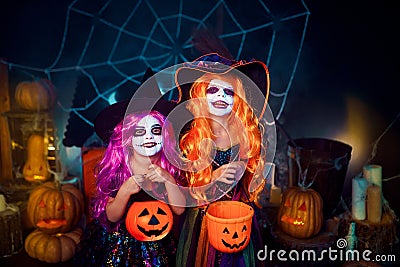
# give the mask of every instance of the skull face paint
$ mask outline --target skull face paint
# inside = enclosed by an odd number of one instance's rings
[[[210,82],[208,87],[206,91],[206,95],[209,111],[209,113],[218,116],[223,116],[229,114],[232,110],[233,105],[234,101],[234,90],[232,84],[218,79],[214,79],[210,81]]]
[[[138,123],[134,130],[132,140],[132,144],[135,152],[143,156],[153,156],[159,152],[162,148],[163,144],[162,135],[162,128],[159,121],[155,118],[149,115],[144,116]]]

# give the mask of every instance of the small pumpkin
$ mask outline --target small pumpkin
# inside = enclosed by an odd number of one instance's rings
[[[165,237],[170,231],[172,227],[173,223],[173,215],[171,210],[167,204],[160,201],[146,201],[144,202],[134,202],[128,211],[127,216],[125,221],[127,229],[131,234],[134,238],[140,241],[154,241],[159,240]]]
[[[300,187],[289,187],[283,194],[282,201],[278,213],[278,224],[281,230],[291,236],[298,238],[306,238],[311,237],[319,233],[322,227],[323,221],[323,202],[319,193],[312,189],[308,188],[308,189]]]
[[[209,205],[206,214],[208,237],[210,244],[216,249],[222,252],[229,253],[233,253],[241,251],[249,244],[251,231],[252,218],[254,214],[254,210],[247,204],[237,201],[218,201]]]
[[[47,110],[53,107],[55,100],[55,88],[51,81],[47,79],[38,79],[31,81],[23,81],[18,83],[15,90],[15,99],[18,105],[24,109],[32,111],[36,111]]]
[[[49,263],[53,263],[64,262],[70,260],[75,254],[77,245],[80,241],[83,232],[81,228],[77,227],[75,229],[67,233],[47,234],[37,229],[35,230],[26,237],[24,244],[25,250],[30,257]]]
[[[47,182],[35,188],[31,193],[28,200],[27,212],[28,218],[34,227],[48,234],[64,233],[69,231],[78,224],[82,216],[84,209],[84,199],[81,191],[71,184],[60,185],[59,183]]]
[[[27,144],[27,159],[24,165],[23,170],[23,175],[25,180],[29,182],[45,181],[49,179],[51,175],[49,171],[49,164],[46,158],[46,154],[45,138],[42,136],[37,134],[33,134],[29,136]]]

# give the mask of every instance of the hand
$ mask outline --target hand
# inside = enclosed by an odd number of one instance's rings
[[[149,172],[144,175],[144,178],[149,181],[154,182],[162,183],[171,182],[175,183],[174,179],[170,173],[158,165],[153,164],[149,166]]]
[[[141,187],[142,182],[143,184],[144,176],[142,175],[136,175],[132,176],[123,183],[119,191],[125,194],[126,195],[130,195],[135,194],[140,191]]]
[[[137,193],[142,189],[139,185],[143,179],[143,175],[133,175],[123,183],[117,193],[116,198],[109,197],[108,202],[106,208],[107,219],[112,222],[116,222],[120,220],[123,216],[125,209],[131,195]]]
[[[229,185],[236,183],[240,180],[246,168],[246,166],[245,162],[239,161],[235,161],[221,166],[217,169],[213,171],[212,176],[212,181],[217,181],[222,182]]]

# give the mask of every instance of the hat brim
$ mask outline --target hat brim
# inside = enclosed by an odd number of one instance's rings
[[[96,118],[94,122],[94,126],[96,134],[106,143],[108,143],[115,127],[119,123],[123,120],[126,114],[129,114],[141,112],[150,112],[152,109],[159,112],[166,117],[176,107],[176,103],[162,99],[138,98],[132,98],[131,100],[127,100],[115,103],[109,106],[100,112]]]
[[[201,57],[190,63],[186,64],[177,70],[175,74],[175,82],[179,92],[179,98],[178,103],[180,103],[190,99],[190,90],[195,80],[196,80],[206,73],[222,74],[226,74],[235,70],[239,76],[240,74],[246,91],[246,97],[248,102],[254,109],[258,118],[262,117],[266,109],[268,100],[270,87],[269,72],[267,67],[263,62],[254,60],[252,61],[235,61],[224,58],[216,54],[210,54]],[[202,61],[207,59],[211,55],[213,60],[219,59],[221,62],[207,61]],[[255,102],[259,100],[260,93],[263,95],[264,101],[256,104]]]
[[[162,95],[157,82],[156,75],[151,68],[148,68],[143,76],[141,84],[130,100],[126,100],[115,103],[107,107],[100,112],[95,119],[94,126],[96,134],[106,143],[108,143],[115,127],[119,123],[123,120],[126,114],[141,112],[149,112],[152,110],[156,110],[166,117],[176,105],[174,102],[165,100]]]

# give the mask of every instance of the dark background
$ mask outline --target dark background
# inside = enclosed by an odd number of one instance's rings
[[[336,139],[349,144],[354,148],[345,184],[344,194],[347,198],[351,189],[351,178],[360,172],[372,153],[373,146],[378,140],[376,154],[370,163],[382,164],[384,178],[392,177],[400,174],[400,162],[399,158],[400,142],[399,135],[400,131],[398,93],[398,41],[399,9],[394,1],[387,0],[383,1],[304,1],[311,13],[301,57],[284,110],[279,120],[285,130],[292,138],[309,137],[319,137]],[[65,24],[65,16],[70,0],[39,0],[35,1],[15,0],[0,3],[0,58],[21,65],[43,67],[48,66],[57,55]],[[291,32],[289,27],[286,42],[281,41],[275,49],[274,57],[269,66],[271,75],[271,89],[278,91],[287,80],[285,73],[285,59],[292,44]],[[77,79],[76,75],[68,72],[63,76],[57,75],[54,81],[59,90],[58,94],[64,106],[73,105],[75,97],[86,94],[84,89],[75,90]],[[383,182],[383,193],[396,213],[400,215],[400,205],[397,192],[400,187],[400,178]],[[58,126],[62,139],[71,120],[68,113],[59,110]],[[249,45],[243,53],[248,58],[266,48],[251,40],[258,37],[249,35]],[[281,9],[283,14],[292,8],[291,1],[269,1],[268,4]],[[285,153],[287,139],[281,138],[278,144],[278,153]],[[249,20],[262,19],[254,9],[255,16],[250,16]],[[198,53],[188,54],[188,60],[193,60]],[[272,108],[278,99],[271,97],[270,102]],[[100,47],[108,45],[105,40],[96,44]],[[297,27],[293,24],[293,36],[298,34]],[[240,1],[225,1],[239,6]],[[168,1],[160,1],[160,5],[165,5]],[[63,57],[68,59],[68,49]],[[251,6],[247,6],[246,10],[251,10]]]

